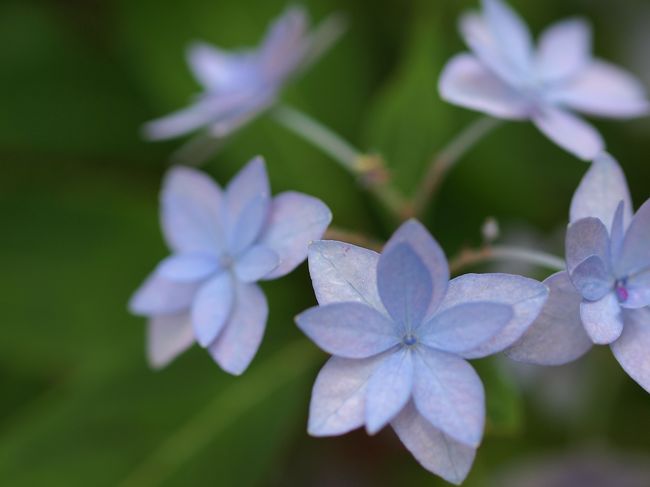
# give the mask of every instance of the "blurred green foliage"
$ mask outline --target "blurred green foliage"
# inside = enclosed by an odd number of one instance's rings
[[[138,138],[141,123],[184,105],[198,89],[184,64],[184,48],[191,39],[205,39],[226,47],[256,44],[269,20],[285,8],[284,0],[4,0],[0,5],[0,199],[3,338],[0,343],[0,486],[202,485],[437,485],[443,483],[422,470],[388,431],[369,439],[361,432],[335,439],[311,439],[305,433],[310,386],[323,356],[296,331],[292,316],[314,303],[305,266],[283,280],[263,285],[272,307],[265,341],[250,370],[239,379],[224,375],[203,351],[194,348],[162,372],[151,372],[144,361],[144,322],[126,313],[128,296],[166,252],[158,227],[157,193],[160,179],[179,141],[148,144]],[[282,97],[332,127],[359,146],[383,153],[400,189],[411,194],[431,155],[477,115],[442,103],[436,91],[437,76],[446,59],[463,48],[455,29],[456,17],[469,1],[309,0],[306,4],[315,19],[337,10],[347,14],[350,28],[342,41]],[[555,147],[526,124],[508,124],[480,143],[453,172],[426,222],[451,256],[463,244],[480,242],[479,225],[488,216],[497,216],[505,229],[520,223],[548,235],[565,225],[568,201],[586,166]],[[579,414],[559,422],[540,406],[540,381],[521,393],[508,364],[490,358],[476,364],[488,388],[488,434],[467,485],[486,485],[491,474],[514,460],[536,452],[574,447],[593,440],[649,452],[650,442],[638,433],[650,427],[650,399],[624,375],[604,349],[597,351],[580,368]],[[266,156],[275,193],[290,188],[320,196],[333,210],[335,224],[385,238],[392,231],[379,209],[345,172],[315,149],[263,116],[231,139],[205,169],[222,183],[257,152]],[[578,12],[589,16],[597,27],[597,50],[615,60],[622,58],[615,36],[624,29],[601,1],[527,2],[514,2],[536,29],[559,17]],[[598,124],[628,173],[637,202],[648,196],[648,123],[609,123]],[[638,2],[626,0],[619,7],[634,12]],[[572,378],[567,368],[557,368],[551,373]]]

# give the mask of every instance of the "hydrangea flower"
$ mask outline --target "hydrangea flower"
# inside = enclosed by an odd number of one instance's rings
[[[133,313],[148,317],[148,354],[151,365],[157,368],[165,365],[195,342],[207,349],[216,362],[228,373],[239,375],[248,367],[262,340],[268,313],[266,298],[256,282],[278,278],[290,272],[306,258],[308,243],[321,238],[332,217],[326,205],[316,198],[296,192],[284,192],[271,199],[268,177],[263,159],[258,156],[244,167],[223,190],[202,172],[186,167],[174,167],[166,174],[161,195],[161,222],[164,236],[173,254],[161,262],[131,299],[130,308]]]
[[[595,160],[579,186],[572,200],[569,226],[566,239],[566,256],[567,270],[549,277],[546,282],[552,292],[540,316],[518,343],[508,351],[508,355],[517,360],[544,365],[558,365],[570,362],[580,357],[590,349],[593,344],[610,345],[614,355],[626,372],[645,389],[650,392],[650,275],[650,199],[633,216],[630,196],[625,177],[618,163],[610,155],[604,154]]]
[[[309,22],[305,10],[293,6],[272,24],[258,49],[228,52],[203,42],[194,43],[188,48],[187,59],[191,70],[204,91],[190,107],[146,124],[144,131],[149,139],[166,139],[179,136],[204,127],[212,137],[224,137],[236,130],[273,104],[280,90],[289,79],[318,54],[330,40],[307,32]]]
[[[644,87],[635,77],[620,68],[592,56],[590,26],[585,20],[574,18],[558,22],[543,32],[536,49],[526,23],[501,0],[482,0],[483,12],[468,13],[461,18],[460,31],[471,52],[458,55],[449,62],[442,73],[439,84],[440,95],[449,102],[486,113],[495,117],[511,120],[531,120],[540,131],[561,147],[581,158],[591,160],[604,149],[604,142],[596,129],[573,112],[608,118],[628,118],[646,115],[649,107]]]
[[[460,483],[467,475],[482,437],[485,417],[484,391],[480,378],[465,359],[484,357],[503,350],[519,338],[539,313],[548,293],[544,285],[531,279],[503,274],[465,275],[449,281],[448,265],[441,248],[421,224],[412,220],[401,226],[386,245],[382,254],[341,242],[322,241],[311,244],[308,259],[315,293],[320,305],[304,312],[295,319],[300,329],[325,351],[333,355],[320,372],[314,386],[310,409],[308,431],[313,436],[339,435],[364,425],[371,435],[390,423],[406,447],[424,467],[451,482]]]

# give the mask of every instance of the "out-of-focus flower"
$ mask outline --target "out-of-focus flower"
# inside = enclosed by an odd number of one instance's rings
[[[333,355],[320,372],[313,389],[308,428],[310,434],[317,436],[339,435],[364,425],[371,435],[390,423],[403,443],[425,468],[454,483],[462,482],[469,470],[482,437],[485,413],[484,392],[481,380],[466,359],[483,357],[503,350],[520,337],[540,311],[548,293],[545,285],[531,279],[503,274],[465,275],[449,281],[448,264],[440,247],[421,224],[412,220],[403,225],[390,239],[381,255],[352,245],[333,241],[316,242],[309,247],[309,263],[314,289],[320,306],[309,309],[296,318],[298,326],[320,347]]]
[[[262,340],[268,313],[267,301],[255,281],[275,279],[289,273],[306,258],[309,243],[320,238],[331,220],[331,214],[326,205],[316,198],[295,192],[285,192],[271,199],[268,179],[263,158],[257,157],[245,166],[223,191],[205,173],[185,167],[174,167],[166,174],[161,196],[161,222],[164,236],[173,254],[162,262],[133,296],[130,305],[131,312],[149,317],[148,340],[148,355],[152,366],[161,368],[196,341],[208,350],[216,362],[228,373],[239,375],[248,367]]]
[[[526,25],[518,15],[500,0],[483,0],[483,13],[467,13],[461,18],[460,27],[461,33],[472,52],[458,55],[449,62],[442,73],[439,85],[441,96],[449,102],[487,113],[495,117],[512,120],[531,120],[539,130],[561,147],[581,158],[591,160],[604,150],[604,142],[597,130],[573,112],[609,118],[631,118],[648,114],[650,106],[644,88],[636,78],[620,68],[591,56],[591,29],[586,21],[574,18],[555,23],[543,33],[536,49]]]
[[[275,102],[279,92],[289,79],[318,56],[340,34],[341,20],[333,17],[324,22],[322,27],[313,33],[308,32],[308,16],[302,8],[292,7],[272,24],[258,48],[244,51],[226,51],[202,42],[192,44],[187,52],[188,63],[195,77],[205,90],[190,107],[144,125],[144,133],[150,139],[166,139],[178,136],[203,128],[213,137],[218,138],[228,135],[255,117]]]
[[[579,186],[572,200],[570,220],[566,241],[567,270],[556,274],[545,280],[552,292],[542,313],[519,343],[507,352],[515,360],[550,365],[558,365],[577,359],[589,350],[592,344],[609,344],[615,356],[626,372],[644,388],[650,391],[650,308],[650,199],[633,216],[631,200],[625,177],[618,163],[606,153],[595,160]]]

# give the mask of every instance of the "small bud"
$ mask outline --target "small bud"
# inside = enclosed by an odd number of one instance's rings
[[[485,220],[482,226],[481,231],[485,243],[491,243],[499,238],[500,232],[498,221],[494,217],[490,217]]]

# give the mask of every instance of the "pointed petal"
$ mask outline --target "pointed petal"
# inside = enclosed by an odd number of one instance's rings
[[[413,394],[415,404],[418,410],[431,424],[456,440],[470,447],[477,447],[482,439],[485,416],[485,403],[483,386],[480,379],[472,367],[463,359],[454,355],[437,351],[423,346],[418,348],[414,358],[414,368],[415,372]]]
[[[622,308],[633,309],[644,308],[642,307],[650,306],[650,285],[635,286],[629,282],[626,288],[627,292],[627,299],[619,303]]]
[[[440,313],[461,303],[467,303],[485,301],[509,305],[513,313],[511,318],[497,335],[469,351],[463,352],[462,356],[466,358],[480,358],[500,352],[510,346],[524,334],[533,321],[539,314],[549,294],[548,288],[538,281],[520,276],[505,274],[466,274],[450,280],[447,294],[438,311]]]
[[[306,258],[308,249],[310,243],[322,237],[332,218],[329,208],[319,199],[303,194],[295,192],[287,192],[277,195],[272,201],[267,225],[259,241],[274,251],[279,257],[280,261],[278,267],[265,278],[274,279],[286,275],[297,267]]]
[[[263,158],[257,156],[247,164],[229,183],[225,191],[225,219],[228,238],[228,247],[231,253],[236,255],[254,242],[260,233],[267,219],[270,201],[270,190],[267,172]]]
[[[475,455],[475,449],[458,442],[430,424],[417,410],[411,401],[404,409],[391,423],[396,433],[404,445],[424,468],[431,472],[456,485],[460,485],[464,481],[472,465]]]
[[[296,69],[303,58],[309,46],[306,38],[309,20],[304,8],[294,6],[290,8],[278,19],[272,24],[261,46],[262,65],[266,78],[273,82],[278,82],[283,80]]]
[[[589,217],[576,221],[571,224],[567,230],[565,246],[566,252],[567,269],[571,272],[587,258],[593,256],[600,258],[604,263],[609,262],[609,234],[604,222],[597,218],[593,217]]]
[[[620,202],[624,202],[624,225],[626,229],[632,217],[632,205],[629,191],[625,176],[617,161],[605,153],[598,156],[591,164],[590,168],[583,178],[574,195],[571,203],[570,218],[571,223],[587,217],[599,218],[609,229],[613,221],[616,210]]]
[[[483,112],[495,117],[513,120],[520,120],[528,118],[530,111],[529,103],[522,97],[520,93],[498,77],[471,54],[459,54],[449,61],[442,72],[439,82],[439,88],[440,96],[447,102]]]
[[[386,315],[388,315],[380,299],[377,287],[377,264],[379,260],[379,254],[373,251],[342,242],[332,241],[316,241],[309,246],[309,268],[313,286],[318,302],[322,305],[338,302],[354,302],[363,303]]]
[[[358,303],[333,303],[324,306],[316,307],[307,310],[296,317],[296,322],[299,328],[322,349],[331,354],[348,358],[365,358],[383,352],[400,342],[395,325],[386,317],[368,306]]]
[[[149,320],[147,332],[147,356],[150,366],[155,369],[159,369],[166,366],[180,354],[189,348],[194,342],[194,334],[189,313],[181,313],[183,314],[164,315],[154,316]]]
[[[365,413],[366,431],[371,435],[376,433],[392,420],[404,407],[410,398],[413,384],[413,365],[412,354],[409,349],[403,348],[385,358],[375,370],[368,383],[366,394]]]
[[[631,74],[618,67],[600,60],[595,60],[568,83],[559,88],[552,96],[555,101],[569,108],[591,115],[613,118],[630,118],[648,115],[650,106],[648,102],[645,88],[641,82]]]
[[[143,128],[144,137],[149,140],[163,140],[178,137],[198,129],[208,124],[219,116],[219,110],[202,101],[200,101],[190,106],[177,111],[171,114],[151,121],[145,124]]]
[[[379,293],[384,305],[395,322],[406,329],[419,325],[424,317],[430,302],[433,289],[431,276],[425,267],[424,263],[410,246],[406,243],[400,243],[384,251],[379,260],[377,272],[377,281]]]
[[[154,272],[145,281],[133,295],[129,303],[129,309],[133,314],[147,316],[165,314],[172,314],[187,310],[191,305],[200,283],[174,282],[167,279]]]
[[[619,258],[615,264],[617,275],[622,276],[627,276],[632,275],[650,266],[650,200],[647,200],[635,214],[625,235],[621,249]]]
[[[514,315],[511,305],[500,303],[475,301],[475,302],[457,304],[439,312],[428,322],[422,325],[418,332],[421,341],[426,345],[436,349],[456,354],[472,350],[489,340],[502,330],[509,322]]]
[[[573,18],[554,23],[541,34],[537,55],[537,70],[541,78],[547,82],[556,82],[566,80],[582,70],[592,59],[591,55],[592,43],[592,32],[590,24],[586,20],[579,18]]]
[[[234,297],[234,293],[232,279],[228,272],[222,272],[201,286],[193,303],[191,312],[194,331],[197,341],[202,347],[206,347],[215,340],[228,320],[232,310]]]
[[[580,315],[586,331],[594,343],[603,345],[611,343],[620,337],[623,327],[623,322],[620,305],[614,292],[610,292],[598,301],[591,302],[583,301],[580,306]]]
[[[177,166],[168,171],[163,182],[163,188],[161,194],[161,224],[166,240],[172,249],[176,252],[215,254],[224,247],[224,242],[221,213],[223,204],[221,189],[210,177],[200,171],[186,167]]]
[[[520,16],[502,0],[484,0],[482,1],[484,15],[488,25],[505,57],[515,66],[522,71],[525,72],[530,66],[533,48],[532,43],[532,38],[527,26]]]
[[[650,350],[650,309],[644,308],[636,310],[628,310],[624,312],[624,318],[625,326],[620,338],[611,344],[611,348],[614,355],[623,368],[628,374],[632,378],[642,387],[648,392],[650,392],[650,355],[647,350]]]
[[[621,250],[625,235],[624,219],[625,213],[625,206],[623,201],[620,201],[615,213],[610,231],[610,248],[611,262],[616,263],[619,259]]]
[[[577,116],[567,111],[549,105],[540,108],[532,117],[533,122],[539,130],[559,146],[578,157],[585,160],[591,160],[604,150],[605,144],[599,132],[591,125]]]
[[[246,63],[247,55],[230,53],[204,42],[194,42],[188,47],[186,55],[189,66],[194,76],[206,90],[214,90],[222,86],[232,85],[233,78],[238,76]]]
[[[576,266],[571,275],[571,279],[575,287],[586,300],[591,301],[598,301],[614,288],[614,280],[607,268],[605,264],[599,256],[592,255]]]
[[[591,340],[585,331],[580,318],[580,305],[582,298],[571,282],[566,272],[559,272],[547,278],[544,282],[550,289],[550,294],[539,315],[518,342],[504,352],[511,358],[517,361],[541,365],[560,365],[571,362],[585,354],[592,346]]]
[[[219,263],[215,255],[203,254],[177,254],[164,259],[157,267],[156,272],[164,278],[177,282],[195,282],[200,281],[208,277],[219,269]]]
[[[240,375],[246,370],[257,352],[261,343],[264,333],[268,316],[268,305],[264,294],[258,285],[237,283],[233,308],[232,312],[222,332],[214,343],[209,346],[210,354],[223,370],[234,375]]]
[[[374,371],[385,358],[384,354],[362,359],[348,359],[332,356],[320,371],[313,387],[309,414],[308,433],[313,436],[332,436],[344,434],[363,425],[365,421],[365,401],[368,382]]]
[[[279,259],[276,253],[264,244],[259,244],[251,247],[241,256],[238,259],[235,264],[234,269],[237,276],[242,282],[248,283],[257,281],[270,274],[278,266]]]
[[[392,248],[404,243],[408,244],[415,252],[424,264],[427,271],[430,274],[433,285],[433,294],[427,312],[425,316],[430,317],[438,308],[446,293],[449,280],[449,270],[447,261],[444,253],[437,242],[430,234],[424,226],[416,220],[409,220],[403,223],[395,233],[391,237],[384,248],[383,255]]]

